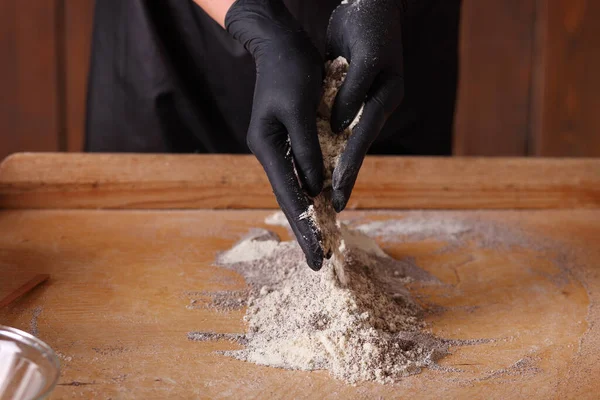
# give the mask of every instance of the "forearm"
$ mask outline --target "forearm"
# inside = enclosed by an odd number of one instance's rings
[[[236,0],[194,0],[194,2],[200,6],[208,15],[223,27],[225,23],[225,17],[227,12],[235,1]]]

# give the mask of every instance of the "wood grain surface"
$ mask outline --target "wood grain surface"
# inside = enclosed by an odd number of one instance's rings
[[[25,153],[11,156],[0,165],[0,208],[26,209],[35,208],[74,209],[191,209],[195,208],[236,209],[276,208],[277,204],[262,168],[252,156],[197,155],[30,154]],[[600,207],[600,160],[587,159],[456,158],[397,157],[367,157],[360,174],[349,205],[349,209],[505,209],[596,208]]]
[[[439,251],[445,244],[437,240],[381,241],[384,250],[396,258],[409,257],[440,280],[441,284],[409,285],[410,290],[428,310],[426,318],[433,333],[446,338],[469,339],[494,339],[489,343],[452,347],[452,354],[441,361],[442,367],[457,368],[454,372],[427,369],[392,386],[365,384],[350,386],[331,378],[326,372],[287,371],[241,362],[214,352],[238,346],[228,342],[192,342],[185,337],[189,331],[244,333],[243,309],[227,312],[212,309],[198,297],[204,292],[244,289],[244,280],[234,272],[211,266],[217,252],[227,249],[252,227],[262,226],[268,211],[166,211],[18,210],[0,212],[0,258],[3,264],[50,274],[52,279],[0,312],[0,323],[35,332],[57,351],[62,365],[61,377],[52,399],[81,398],[328,398],[465,398],[508,399],[593,398],[600,388],[597,378],[600,373],[600,307],[600,285],[599,264],[600,210],[413,212],[351,212],[342,214],[356,223],[385,219],[399,219],[416,214],[421,218],[451,218],[469,226],[472,222],[489,228],[488,236],[499,228],[534,238],[503,247],[481,246],[468,242]],[[277,233],[287,237],[285,228],[276,227]],[[0,279],[5,279],[6,269],[0,269]]]

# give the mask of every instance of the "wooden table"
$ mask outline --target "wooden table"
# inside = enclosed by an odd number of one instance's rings
[[[231,342],[189,342],[188,331],[243,332],[243,310],[227,312],[190,305],[199,292],[243,289],[245,285],[239,274],[212,266],[216,252],[227,249],[252,227],[267,227],[286,237],[286,228],[265,226],[264,219],[275,205],[260,167],[250,157],[21,154],[5,160],[0,172],[0,294],[28,275],[48,272],[50,280],[0,312],[0,323],[35,332],[58,352],[62,365],[61,378],[52,398],[399,398],[596,398],[600,387],[600,307],[600,160],[567,160],[375,158],[367,159],[350,206],[356,210],[343,213],[355,223],[415,216],[413,209],[443,209],[417,212],[420,218],[446,218],[510,230],[531,238],[530,245],[495,248],[468,242],[444,252],[437,251],[445,244],[433,239],[414,241],[381,240],[382,247],[395,258],[410,257],[443,283],[439,285],[410,285],[410,289],[428,309],[427,320],[434,335],[459,339],[487,338],[494,341],[452,348],[452,354],[441,361],[441,366],[459,368],[459,373],[428,369],[393,386],[373,384],[346,385],[323,372],[285,371],[246,363],[215,354],[215,350],[236,348]]]

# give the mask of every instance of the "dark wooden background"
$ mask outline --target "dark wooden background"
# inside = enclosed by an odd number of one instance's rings
[[[600,47],[600,0],[463,0],[461,27],[460,76],[455,132],[455,153],[459,155],[546,156],[600,156]]]
[[[514,156],[600,156],[600,23],[600,0],[463,0],[461,25],[460,78],[455,131],[455,155]],[[0,0],[0,157],[19,151],[81,151],[83,143],[85,97],[93,14],[93,0]]]

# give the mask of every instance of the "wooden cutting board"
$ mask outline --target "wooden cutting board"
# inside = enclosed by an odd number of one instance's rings
[[[458,168],[454,160],[406,159],[368,160],[354,203],[358,206],[379,201],[391,203],[404,192],[403,206],[424,208],[428,193],[437,197],[433,202],[458,211],[350,211],[343,214],[354,224],[418,216],[430,220],[449,218],[467,225],[476,223],[482,236],[515,232],[511,246],[486,246],[471,240],[452,246],[432,238],[405,241],[392,237],[378,239],[386,252],[399,259],[408,257],[440,280],[439,285],[411,284],[410,290],[426,308],[429,327],[438,336],[455,339],[491,339],[472,346],[455,346],[440,363],[443,369],[428,369],[393,386],[373,384],[346,385],[323,372],[287,371],[241,362],[214,352],[239,346],[228,342],[192,342],[186,336],[193,331],[244,333],[243,309],[225,312],[202,306],[201,292],[244,289],[243,277],[212,265],[216,253],[229,248],[252,227],[266,227],[287,238],[286,228],[266,226],[263,219],[274,211],[257,209],[256,198],[268,198],[260,173],[249,158],[211,159],[215,172],[235,162],[246,166],[244,174],[255,171],[257,188],[251,193],[237,191],[238,210],[193,210],[193,205],[214,198],[215,208],[223,208],[237,188],[220,182],[218,174],[199,183],[185,175],[189,167],[208,161],[204,158],[108,156],[110,158],[26,155],[0,167],[0,251],[0,280],[9,279],[9,269],[51,274],[52,279],[0,312],[0,323],[35,332],[58,352],[62,365],[61,378],[52,398],[408,398],[595,398],[599,390],[600,348],[600,209],[600,164],[592,160],[575,161],[583,172],[562,178],[561,161],[544,161],[546,175],[539,172],[540,164],[514,160],[502,179],[476,181],[477,170],[488,167],[487,160],[456,160],[463,173],[444,183],[436,177],[426,181],[436,170]],[[391,182],[382,192],[368,189],[377,182],[377,163],[407,165],[415,171],[429,171],[402,188]],[[160,164],[178,164],[182,169],[159,177]],[[505,209],[481,211],[487,203],[497,208],[501,197]],[[112,177],[119,164],[128,174]],[[62,168],[49,170],[53,162]],[[80,169],[66,168],[76,162]],[[473,194],[460,197],[461,190]],[[69,206],[59,207],[62,198]],[[87,174],[82,169],[96,168]]]

